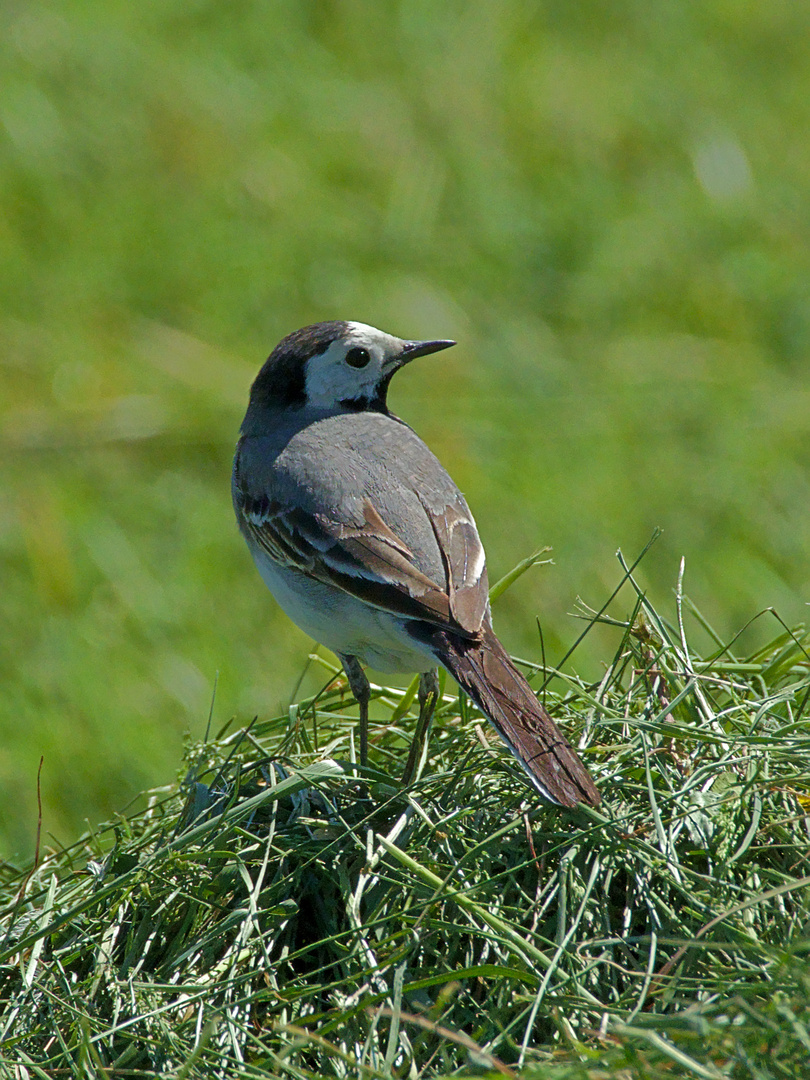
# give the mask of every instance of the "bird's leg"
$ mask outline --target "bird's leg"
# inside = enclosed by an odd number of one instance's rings
[[[435,711],[439,696],[439,689],[438,670],[434,668],[421,674],[419,683],[418,698],[420,709],[416,730],[411,746],[402,780],[403,785],[407,786],[413,778],[417,763],[421,755]]]
[[[360,756],[361,767],[366,767],[368,755],[368,735],[369,703],[371,694],[369,682],[358,659],[351,655],[341,655],[340,659],[353,694],[358,702],[359,710]]]

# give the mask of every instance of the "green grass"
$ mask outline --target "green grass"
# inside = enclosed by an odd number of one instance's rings
[[[807,357],[810,352],[810,81],[808,5],[717,0],[664,4],[494,0],[280,0],[12,3],[0,10],[0,843],[2,855],[1,1068],[23,1075],[354,1076],[522,1075],[560,1080],[683,1076],[790,1080],[807,1072],[808,790],[806,614],[810,523]],[[563,814],[538,805],[507,755],[480,737],[477,716],[447,688],[422,778],[405,794],[397,786],[414,720],[403,687],[386,686],[375,701],[373,765],[361,792],[353,765],[353,706],[325,656],[307,664],[312,644],[280,615],[256,576],[233,523],[228,491],[230,458],[252,375],[281,335],[316,319],[355,317],[408,337],[454,336],[460,347],[412,368],[393,385],[392,405],[435,449],[470,500],[488,551],[491,581],[532,550],[550,545],[555,562],[527,575],[496,603],[496,626],[510,650],[548,665],[547,703],[578,740],[606,795],[600,814]],[[664,530],[617,599],[593,619],[616,584],[615,550],[640,551],[656,528]],[[173,783],[186,737],[188,784]],[[232,732],[201,744],[214,697],[212,729]],[[669,626],[639,596],[656,596]]]
[[[411,725],[407,690],[376,687],[370,765],[361,784],[354,754],[354,705],[336,671],[318,696],[303,699],[287,713],[188,747],[189,772],[181,786],[149,793],[142,808],[62,849],[43,849],[38,865],[24,874],[6,873],[0,917],[0,1065],[36,1076],[413,1077],[516,1075],[545,1080],[661,1080],[674,1076],[767,1080],[805,1076],[810,1044],[807,953],[810,942],[810,835],[808,829],[810,638],[786,629],[751,656],[720,640],[680,593],[668,619],[655,611],[631,575],[617,597],[585,625],[610,622],[621,642],[597,684],[552,672],[542,691],[554,715],[576,739],[605,796],[602,808],[568,813],[541,806],[515,765],[467,703],[445,688],[423,772],[407,791],[397,787]]]
[[[30,861],[36,832],[36,774],[42,754],[43,830],[67,845],[89,821],[111,816],[140,790],[171,779],[186,731],[201,736],[218,671],[216,723],[284,711],[311,644],[280,615],[260,586],[233,524],[228,492],[229,462],[252,376],[280,336],[316,318],[357,317],[405,336],[455,336],[460,347],[407,371],[393,387],[392,405],[436,450],[469,498],[488,550],[493,581],[529,551],[550,544],[556,565],[526,579],[499,604],[498,628],[513,651],[536,656],[539,614],[549,662],[559,662],[578,631],[569,616],[579,595],[596,608],[612,586],[615,549],[638,551],[656,526],[665,531],[643,564],[645,584],[664,597],[685,554],[688,590],[725,637],[762,607],[774,606],[791,626],[806,614],[810,539],[806,357],[810,348],[808,199],[810,106],[807,5],[786,3],[570,4],[493,0],[439,4],[370,0],[250,2],[77,0],[67,4],[3,5],[0,28],[0,847],[7,857]],[[579,674],[594,679],[617,639],[609,628],[589,636],[577,654]],[[748,652],[769,639],[761,621],[748,634]]]

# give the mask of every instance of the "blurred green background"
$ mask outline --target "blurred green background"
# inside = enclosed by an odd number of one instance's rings
[[[334,317],[363,320],[405,337],[453,336],[460,346],[414,365],[393,385],[391,406],[425,436],[467,494],[487,547],[493,581],[540,544],[553,545],[555,564],[524,578],[497,606],[496,622],[508,647],[537,658],[539,614],[550,661],[558,660],[581,627],[570,615],[578,595],[598,607],[619,579],[616,548],[635,556],[657,525],[665,532],[643,563],[641,578],[666,606],[684,554],[687,592],[724,635],[770,604],[790,623],[803,618],[810,588],[808,471],[810,303],[808,4],[707,0],[698,3],[333,0],[12,3],[0,12],[0,468],[0,851],[26,860],[34,851],[37,763],[43,754],[43,832],[69,843],[82,825],[120,810],[136,792],[174,779],[185,733],[203,734],[216,673],[215,725],[285,708],[311,647],[266,594],[236,531],[229,500],[230,457],[251,379],[276,341],[299,325]],[[607,632],[578,654],[578,670],[597,677],[619,639]]]

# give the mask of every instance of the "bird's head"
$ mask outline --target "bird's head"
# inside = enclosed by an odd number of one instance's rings
[[[416,357],[439,351],[456,343],[450,340],[409,341],[397,338],[360,322],[330,321],[307,326],[285,337],[273,351],[256,378],[251,391],[251,406],[287,409],[306,406],[329,410],[336,408],[358,411],[371,410],[387,412],[386,398],[389,383],[395,372]]]

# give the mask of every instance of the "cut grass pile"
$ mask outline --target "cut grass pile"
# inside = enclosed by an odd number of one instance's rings
[[[605,796],[599,811],[562,812],[542,805],[473,709],[446,686],[420,777],[407,791],[398,787],[411,721],[412,692],[379,686],[374,704],[371,766],[361,780],[354,762],[354,704],[339,678],[285,715],[189,748],[190,777],[175,789],[152,794],[145,809],[87,836],[70,849],[46,852],[28,875],[5,875],[0,962],[0,1066],[21,1076],[334,1077],[518,1076],[555,1078],[792,1077],[806,1075],[810,1049],[810,977],[805,960],[810,938],[810,839],[808,825],[810,659],[804,629],[783,632],[767,647],[744,659],[719,640],[699,657],[689,638],[712,639],[711,630],[679,593],[672,624],[655,611],[627,573],[625,617],[613,615],[622,598],[587,623],[613,621],[620,643],[598,686],[556,671],[542,691],[553,714],[577,741]]]

